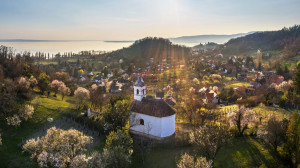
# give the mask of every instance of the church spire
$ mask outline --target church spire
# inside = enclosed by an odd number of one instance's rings
[[[135,84],[134,85],[134,100],[136,100],[141,101],[144,96],[145,98],[146,94],[146,87],[144,82],[141,76],[137,79],[137,80]]]

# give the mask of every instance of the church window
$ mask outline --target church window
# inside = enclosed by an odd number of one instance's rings
[[[144,120],[142,119],[140,119],[140,125],[144,125]]]
[[[137,88],[137,94],[139,94],[139,90]]]

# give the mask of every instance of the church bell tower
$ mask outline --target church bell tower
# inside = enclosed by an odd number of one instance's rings
[[[134,100],[136,100],[141,101],[142,99],[142,98],[146,97],[146,87],[144,82],[141,76],[137,79],[137,80],[134,86]]]

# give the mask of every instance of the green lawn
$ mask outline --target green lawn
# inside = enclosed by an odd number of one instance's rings
[[[261,116],[262,122],[262,123],[267,122],[267,121],[270,117],[274,116],[278,119],[281,120],[285,118],[288,119],[291,117],[292,113],[282,108],[277,108],[269,106],[268,106],[261,105],[254,108],[253,109],[256,115],[256,117],[258,120]]]
[[[277,167],[275,168],[285,167],[278,156],[272,149],[272,148],[266,145],[264,145],[253,137],[238,137],[240,138],[235,138],[231,143],[221,149],[217,156],[215,163],[215,167],[229,167],[241,167],[245,168],[256,167]]]
[[[277,168],[284,167],[284,164],[270,146],[266,145],[254,138],[249,136],[239,137],[235,138],[228,144],[222,148],[217,155],[214,166],[218,168],[228,168],[241,167],[245,168],[258,167],[275,167]],[[159,145],[153,148],[146,154],[144,168],[176,168],[176,165],[180,159],[180,156],[186,152],[190,154],[193,150],[193,147],[188,145],[180,145],[167,144],[163,145]],[[130,167],[134,168],[137,167],[143,167],[141,157],[138,153],[133,155],[133,159],[132,163]]]
[[[27,139],[34,133],[41,129],[47,122],[47,118],[51,117],[55,118],[59,117],[66,112],[69,112],[70,103],[69,102],[73,100],[68,97],[63,101],[61,101],[61,98],[57,98],[49,97],[51,98],[42,97],[41,101],[43,105],[38,107],[35,111],[33,118],[25,122],[23,121],[20,126],[16,128],[11,126],[8,126],[4,120],[0,120],[0,129],[2,136],[2,146],[0,146],[0,167],[10,168],[19,167],[25,168],[30,167],[30,168],[34,167],[38,167],[36,162],[31,161],[29,154],[23,154],[21,146],[23,141]],[[57,109],[58,107],[64,107],[58,110]]]
[[[131,165],[130,168],[142,167],[147,168],[177,168],[176,163],[179,159],[180,161],[180,156],[186,152],[188,152],[192,151],[192,146],[177,146],[171,145],[165,144],[167,145],[160,145],[154,148],[153,148],[146,154],[144,167],[141,158],[142,157],[138,154],[133,155],[133,160]]]
[[[52,64],[56,65],[59,64],[55,61],[41,61],[39,62],[35,62],[36,64],[40,64],[47,65]]]
[[[241,86],[248,87],[250,86],[250,83],[249,82],[237,81],[228,81],[226,85],[225,84],[225,88],[231,88],[229,87],[236,88]]]

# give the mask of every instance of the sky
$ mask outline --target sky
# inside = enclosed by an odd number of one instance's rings
[[[26,39],[49,40],[134,40],[150,36],[163,37],[165,38],[194,35],[211,34],[227,34],[244,33],[252,31],[257,31],[278,30],[284,27],[289,27],[300,23],[300,0],[0,0],[0,39]]]

